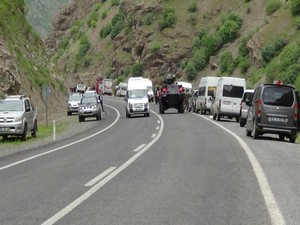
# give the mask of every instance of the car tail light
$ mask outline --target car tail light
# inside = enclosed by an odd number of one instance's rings
[[[162,90],[162,92],[166,92],[167,88],[165,87],[163,87]]]
[[[297,121],[298,117],[298,103],[295,103],[294,106],[294,120]]]
[[[262,101],[263,100],[259,99],[258,98],[257,109],[256,113],[257,117],[261,117],[261,113]]]
[[[183,91],[183,87],[179,87],[179,92],[182,93]]]

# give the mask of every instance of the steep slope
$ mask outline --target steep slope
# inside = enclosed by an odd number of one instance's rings
[[[46,0],[25,0],[26,4],[27,4],[26,8],[27,10],[26,17],[29,22],[35,31],[43,38],[45,38],[52,30],[52,24],[51,26],[53,16],[64,6],[68,3],[69,3],[69,0],[50,0],[52,1]]]
[[[0,78],[0,96],[7,94],[25,94],[31,96],[34,104],[38,107],[39,113],[39,120],[44,120],[45,114],[45,107],[42,101],[42,89],[45,85],[50,88],[52,93],[48,103],[49,107],[49,113],[51,116],[60,111],[59,109],[64,109],[65,100],[67,91],[61,79],[54,73],[52,68],[50,67],[43,43],[39,37],[33,32],[31,26],[26,22],[25,15],[25,2],[21,0],[4,0],[0,2]]]
[[[297,4],[297,0],[286,1],[276,0],[247,0],[243,1],[235,0],[222,1],[218,0],[211,0],[197,1],[193,0],[179,1],[145,0],[101,1],[84,0],[86,1],[75,1],[62,11],[54,20],[54,32],[46,42],[50,54],[54,54],[52,60],[61,71],[71,77],[78,77],[91,85],[96,76],[100,73],[107,77],[115,79],[116,83],[126,80],[128,76],[137,76],[142,75],[152,78],[155,84],[159,84],[167,73],[175,73],[178,79],[190,80],[196,85],[202,76],[209,75],[246,77],[250,87],[261,81],[267,81],[271,82],[275,79],[281,79],[286,83],[294,84],[300,89],[299,70],[296,63],[299,58],[294,50],[300,48],[297,40],[299,36],[299,19],[297,13],[293,13],[292,4]],[[281,63],[285,55],[294,55],[283,63]]]

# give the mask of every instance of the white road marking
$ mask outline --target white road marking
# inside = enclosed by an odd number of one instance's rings
[[[252,166],[256,177],[258,181],[260,189],[262,193],[269,213],[272,225],[286,225],[286,223],[281,211],[278,206],[273,193],[268,182],[268,181],[260,164],[256,158],[254,154],[247,144],[236,134],[218,123],[204,116],[200,115],[197,115],[213,123],[221,128],[230,134],[238,141],[245,151]]]
[[[152,134],[151,138],[153,139],[156,135],[156,133]]]
[[[102,187],[111,180],[115,177],[130,165],[144,153],[159,139],[162,134],[164,127],[164,123],[160,115],[159,115],[153,111],[151,111],[155,114],[160,118],[161,122],[161,128],[158,133],[158,134],[155,139],[154,139],[141,150],[138,152],[126,162],[107,176],[94,186],[92,187],[86,192],[63,209],[43,223],[40,225],[51,225],[55,223],[65,216],[79,205],[90,197]]]
[[[100,181],[102,179],[109,174],[114,170],[117,168],[115,167],[111,167],[109,168],[102,173],[96,177],[92,179],[92,180],[85,184],[85,186],[89,187],[94,185]]]
[[[132,151],[137,152],[139,151],[146,146],[146,144],[143,144],[141,145]]]
[[[156,130],[159,130],[159,126],[158,127],[157,125]]]
[[[120,115],[119,111],[115,108],[111,106],[105,105],[108,107],[110,107],[114,109],[117,113],[117,117],[114,122],[107,127],[91,135],[76,141],[68,144],[51,150],[34,156],[18,161],[2,167],[0,167],[0,171],[17,165],[23,163],[40,157],[46,155],[63,149],[76,144],[80,142],[84,141],[93,137],[101,133],[102,133],[110,128],[114,125],[116,124],[120,117]]]

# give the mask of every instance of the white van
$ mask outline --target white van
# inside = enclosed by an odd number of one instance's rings
[[[218,81],[221,78],[219,77],[208,76],[206,77],[202,77],[199,83],[198,90],[198,96],[196,99],[195,110],[193,110],[197,113],[200,111],[201,114],[205,114],[207,112],[211,112],[211,96],[213,96],[213,94],[216,88]]]
[[[242,98],[242,96],[246,88],[246,83],[245,79],[241,78],[227,77],[221,77],[218,81],[217,87],[215,93],[213,119],[217,119],[219,121],[221,117],[226,116],[229,118],[235,117],[237,122],[239,121],[240,105]]]
[[[127,85],[128,87],[127,83],[125,83],[121,82],[116,88],[116,96],[119,97],[125,97],[126,95],[127,89]]]
[[[153,84],[151,80],[147,78],[144,78],[147,88],[148,92],[149,101],[152,102],[154,101],[154,95],[153,88]]]
[[[146,84],[143,78],[142,79],[136,78],[129,78],[128,83],[127,91],[125,99],[126,104],[125,108],[126,112],[126,117],[129,118],[133,115],[143,114],[145,117],[149,117],[150,113],[150,107],[147,88]]]

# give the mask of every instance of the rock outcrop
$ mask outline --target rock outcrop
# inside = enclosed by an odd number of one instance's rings
[[[0,39],[0,78],[1,76],[0,83],[0,93],[5,94],[11,95],[12,94],[18,94],[20,89],[20,76],[17,69],[16,63],[14,59],[10,53],[4,42]]]

